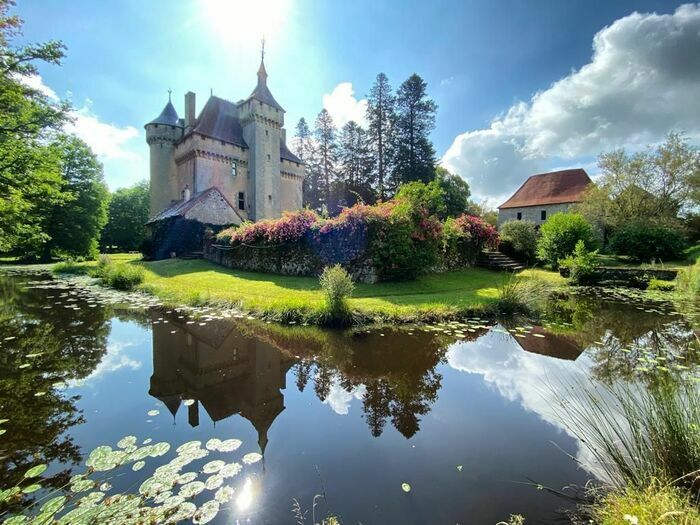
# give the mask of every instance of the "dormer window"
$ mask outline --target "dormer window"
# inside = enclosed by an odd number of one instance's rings
[[[235,161],[234,160],[231,164],[231,175],[234,177],[238,176],[237,175],[237,162]]]

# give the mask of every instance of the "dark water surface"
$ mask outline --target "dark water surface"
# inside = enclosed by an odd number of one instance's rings
[[[232,453],[213,450],[205,460],[240,461],[246,453],[261,453],[263,457],[222,482],[234,489],[234,499],[222,506],[214,523],[297,523],[291,509],[295,498],[310,517],[314,495],[325,493],[327,504],[317,498],[316,520],[329,509],[346,523],[495,523],[519,512],[531,523],[554,523],[568,502],[534,486],[532,482],[558,489],[570,484],[584,484],[590,475],[566,455],[583,458],[579,445],[553,413],[553,407],[571,394],[567,386],[592,378],[620,380],[638,373],[638,356],[653,345],[681,352],[693,333],[666,307],[653,307],[592,297],[573,298],[552,304],[548,328],[526,326],[485,326],[478,318],[461,325],[420,326],[345,334],[306,327],[279,327],[248,319],[205,314],[195,319],[186,314],[150,308],[133,298],[125,303],[43,275],[0,275],[0,408],[6,432],[1,438],[0,483],[11,487],[31,465],[47,462],[53,485],[62,486],[71,474],[83,472],[85,456],[100,445],[113,446],[126,435],[172,444],[172,450],[137,473],[125,467],[110,479],[111,491],[136,491],[157,465],[169,461],[176,447],[191,440],[240,439],[243,445]],[[197,499],[198,505],[214,496],[207,489]]]

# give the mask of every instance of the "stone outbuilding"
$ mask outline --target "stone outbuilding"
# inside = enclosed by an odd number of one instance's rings
[[[218,188],[212,187],[191,196],[189,187],[185,187],[182,199],[174,202],[146,223],[151,246],[144,250],[144,255],[148,258],[155,260],[201,251],[206,229],[217,231],[231,224],[239,224],[243,221],[239,213]]]
[[[542,224],[552,215],[558,212],[567,212],[572,205],[582,201],[586,189],[592,182],[586,171],[580,168],[576,168],[534,175],[530,176],[516,192],[506,201],[498,207],[499,211],[498,223],[499,227],[505,222],[511,220],[529,220],[538,226]]]

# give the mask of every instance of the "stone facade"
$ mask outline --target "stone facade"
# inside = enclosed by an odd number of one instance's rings
[[[509,208],[499,209],[498,226],[500,228],[504,222],[511,220],[527,220],[532,222],[539,226],[543,224],[547,219],[556,213],[561,212],[567,212],[573,204],[549,204],[547,205],[535,206],[516,208]]]
[[[283,212],[301,209],[303,202],[304,164],[287,148],[284,124],[284,111],[272,96],[267,86],[267,73],[261,61],[256,89],[247,99],[234,103],[211,95],[197,118],[195,93],[188,92],[185,96],[185,119],[180,119],[170,100],[159,117],[145,125],[146,139],[150,149],[150,214],[154,217],[183,199],[187,189],[192,196],[212,188],[217,188],[237,212],[234,225],[246,220],[254,221],[280,217]]]

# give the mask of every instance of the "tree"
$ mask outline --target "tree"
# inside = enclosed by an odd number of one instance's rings
[[[395,111],[395,98],[392,92],[387,76],[379,72],[367,98],[367,114],[369,143],[374,163],[376,190],[378,198],[382,200],[387,197],[386,184],[388,175],[391,171],[392,165],[392,152],[393,132],[396,118]]]
[[[371,183],[371,158],[368,143],[367,132],[354,121],[349,121],[342,129],[339,137],[338,164],[338,185],[339,201],[348,207],[358,202],[373,203],[375,199]]]
[[[330,207],[331,185],[335,177],[335,171],[337,159],[337,152],[336,129],[331,116],[329,112],[324,108],[319,114],[316,120],[314,133],[317,146],[317,166],[320,183],[320,202],[327,207]]]
[[[416,181],[401,185],[395,197],[400,200],[405,200],[411,203],[412,208],[417,209],[424,209],[430,215],[435,215],[443,219],[446,217],[445,195],[440,185],[435,181],[426,184]]]
[[[553,269],[558,269],[560,260],[571,255],[574,251],[578,241],[583,241],[586,250],[591,252],[596,246],[596,242],[591,224],[581,214],[559,212],[551,216],[540,228],[540,236],[537,243],[537,257]]]
[[[700,205],[699,197],[700,179],[700,149],[689,144],[681,134],[672,131],[661,145],[630,155],[623,148],[599,155],[598,164],[603,174],[598,184],[589,188],[583,202],[576,209],[602,231],[605,237],[628,222],[643,222],[676,227],[680,224],[679,217],[692,214]]]
[[[453,174],[441,166],[437,166],[435,170],[435,180],[442,190],[444,195],[445,213],[445,217],[458,217],[467,211],[469,207],[469,198],[471,194],[468,183],[459,175]]]
[[[426,95],[427,84],[419,75],[414,74],[401,84],[397,93],[396,100],[397,120],[395,136],[396,146],[394,173],[394,179],[396,184],[416,181],[429,182],[435,178],[435,151],[429,137],[430,133],[435,128],[435,114],[437,110],[437,104]]]
[[[132,251],[140,249],[146,233],[145,224],[149,218],[149,185],[147,181],[142,181],[128,188],[120,188],[112,194],[109,205],[108,220],[102,234],[101,245],[105,251],[115,249],[121,251]]]
[[[67,119],[68,104],[54,104],[42,91],[29,87],[23,79],[37,73],[35,62],[40,61],[58,65],[63,55],[64,45],[55,41],[16,47],[11,46],[12,39],[19,34],[22,22],[18,17],[8,14],[12,3],[6,0],[0,0],[0,193],[4,197],[0,201],[0,252],[13,252],[21,254],[26,251],[36,253],[47,239],[47,235],[43,228],[45,217],[42,212],[65,201],[69,196],[63,193],[58,158],[47,144],[51,138],[51,134],[61,128]]]
[[[50,260],[52,256],[65,256],[96,257],[100,234],[107,221],[107,213],[109,198],[109,193],[103,177],[103,167],[86,143],[74,136],[61,135],[53,145],[58,151],[62,181],[62,191],[70,197],[60,206],[55,206],[48,212],[45,230],[49,238],[44,245],[43,260]]]

